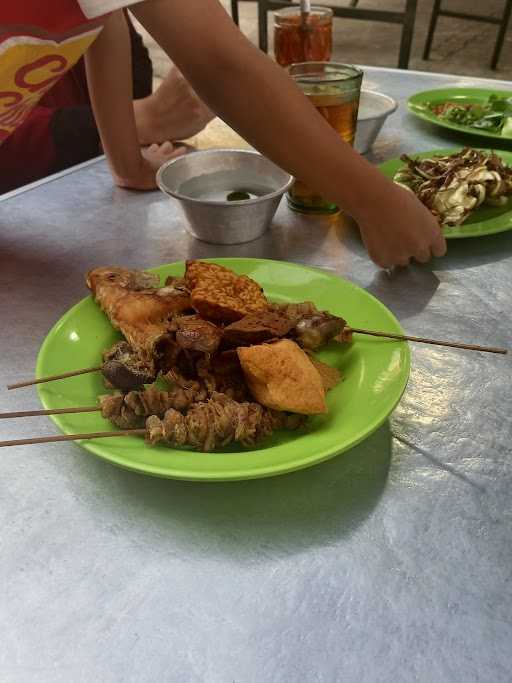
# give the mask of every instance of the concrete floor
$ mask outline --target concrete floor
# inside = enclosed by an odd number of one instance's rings
[[[497,26],[477,22],[441,17],[438,22],[430,61],[424,61],[421,57],[434,0],[419,0],[411,58],[409,68],[413,69],[505,79],[512,79],[512,32],[507,33],[498,70],[492,71],[489,66],[497,31]],[[397,63],[401,26],[346,19],[334,19],[334,58],[350,63],[395,67]],[[483,14],[500,17],[506,0],[444,0],[443,7],[453,10]],[[253,42],[257,44],[257,16],[256,1],[239,1],[241,21],[240,28]],[[160,78],[168,69],[168,60],[151,39],[147,37],[155,68],[155,77]],[[400,10],[404,7],[404,0],[359,0],[359,7]],[[272,44],[272,18],[269,12],[269,39]],[[348,5],[348,0],[330,0],[331,4]],[[222,0],[223,4],[229,12],[230,0]]]

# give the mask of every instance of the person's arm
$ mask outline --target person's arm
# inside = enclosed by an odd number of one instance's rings
[[[261,152],[330,200],[334,201],[358,222],[364,241],[373,260],[383,267],[407,263],[411,257],[426,262],[433,255],[444,255],[446,246],[437,222],[423,205],[411,194],[394,184],[343,141],[318,113],[283,70],[251,44],[236,27],[217,0],[147,0],[131,7],[133,13],[181,70],[202,99],[220,116]]]
[[[92,105],[101,141],[115,181],[119,186],[143,190],[155,188],[155,171],[161,163],[179,153],[169,142],[151,147],[142,154],[139,144],[132,99],[133,95],[130,38],[127,23],[122,11],[116,11],[108,18],[101,33],[89,49],[85,56],[88,85]]]

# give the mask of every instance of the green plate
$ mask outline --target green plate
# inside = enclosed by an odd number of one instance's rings
[[[148,447],[140,437],[117,437],[78,442],[81,447],[119,466],[151,475],[188,480],[237,480],[277,475],[313,465],[352,447],[376,430],[396,406],[406,386],[411,366],[408,343],[359,336],[353,345],[342,346],[334,342],[318,354],[321,359],[340,369],[345,379],[328,395],[329,415],[311,418],[304,432],[280,432],[253,451],[234,446],[225,452],[207,454],[162,446]],[[342,316],[355,326],[402,333],[400,325],[387,308],[367,292],[348,282],[316,269],[279,261],[234,258],[214,260],[242,274],[249,275],[261,284],[270,299],[280,302],[313,301],[321,308]],[[37,377],[97,365],[103,351],[119,337],[98,307],[89,296],[71,308],[55,325],[43,343],[37,361]],[[100,373],[92,373],[37,386],[44,408],[94,405],[99,394],[105,393]],[[112,425],[96,413],[51,416],[64,434],[81,433],[112,429]],[[175,263],[153,269],[163,277],[183,274],[184,263]]]
[[[459,124],[441,119],[430,110],[428,103],[440,104],[447,101],[456,101],[462,104],[484,104],[491,94],[510,97],[512,94],[512,90],[506,91],[475,88],[463,88],[453,87],[444,89],[438,89],[416,93],[408,99],[407,105],[410,112],[422,119],[445,128],[480,137],[486,137],[496,139],[506,144],[512,142],[511,138],[504,138],[499,133],[476,129],[470,126]]]
[[[447,239],[456,239],[485,236],[512,230],[512,196],[505,205],[499,207],[487,206],[480,206],[462,225],[453,227],[445,227],[442,232]],[[388,177],[392,179],[399,168],[405,165],[400,159],[393,159],[379,165],[380,170]],[[409,155],[414,158],[425,158],[437,155],[444,155],[456,153],[463,148],[451,148],[449,149],[441,149]],[[499,150],[493,150],[506,164],[512,166],[512,153]],[[481,150],[489,152],[492,150]]]

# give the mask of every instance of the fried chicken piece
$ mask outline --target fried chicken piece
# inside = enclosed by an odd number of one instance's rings
[[[185,281],[191,293],[191,300],[193,308],[205,319],[229,323],[238,320],[248,314],[267,310],[269,305],[263,293],[261,286],[245,275],[238,275],[226,268],[216,264],[198,261],[188,261],[186,265]]]
[[[238,321],[230,324],[224,328],[224,339],[226,343],[235,346],[243,346],[262,343],[271,339],[280,338],[285,336],[295,327],[295,321],[289,318],[285,313],[279,311],[269,310],[258,313],[253,313],[245,316]]]
[[[283,428],[296,429],[304,422],[299,416],[292,416],[268,410],[256,403],[239,403],[222,394],[215,393],[208,401],[196,404],[184,415],[172,409],[167,411],[162,419],[152,415],[146,422],[147,441],[152,445],[163,441],[173,446],[191,446],[206,452],[224,447],[235,440],[246,446],[251,446],[272,434],[275,429]]]
[[[294,341],[283,339],[275,343],[246,347],[239,347],[237,351],[246,380],[253,397],[261,404],[272,409],[309,415],[327,412],[324,389],[321,377],[306,353]]]
[[[101,267],[90,271],[87,276],[87,284],[97,302],[108,317],[115,328],[120,330],[132,348],[145,359],[154,357],[156,343],[168,334],[169,321],[175,316],[190,309],[190,298],[185,292],[172,288],[158,288],[159,278],[152,274],[115,267]]]
[[[219,346],[223,336],[223,331],[214,324],[208,321],[204,320],[198,315],[181,316],[175,320],[176,330],[176,342],[182,348],[212,354],[216,352]]]

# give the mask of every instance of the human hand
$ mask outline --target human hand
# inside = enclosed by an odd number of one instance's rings
[[[141,149],[140,163],[135,171],[126,177],[121,177],[113,172],[114,181],[120,187],[137,190],[152,190],[156,188],[156,173],[162,164],[171,159],[176,158],[182,155],[188,150],[183,146],[174,147],[171,142],[167,141],[160,145],[154,144]]]
[[[389,268],[393,266],[407,266],[412,259],[422,263],[428,262],[433,256],[440,257],[446,253],[446,242],[438,222],[426,207],[417,199],[413,193],[393,183],[387,183],[383,200],[370,203],[360,215],[354,216],[358,223],[362,238],[371,259],[382,268]]]
[[[133,104],[140,145],[148,145],[152,143],[160,143],[166,140],[181,140],[189,138],[201,131],[215,116],[211,111],[199,98],[178,69],[173,67],[161,84],[153,94],[145,98],[135,100]]]

